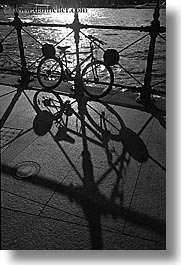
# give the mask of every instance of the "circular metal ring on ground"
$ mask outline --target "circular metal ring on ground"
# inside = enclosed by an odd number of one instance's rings
[[[19,163],[16,165],[15,166],[13,170],[14,171],[13,176],[18,179],[25,179],[29,177],[36,176],[40,171],[40,165],[37,163],[33,161],[27,161]]]

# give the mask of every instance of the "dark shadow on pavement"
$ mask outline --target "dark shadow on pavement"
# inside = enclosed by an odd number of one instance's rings
[[[34,117],[33,126],[34,131],[38,136],[42,136],[49,132],[52,126],[53,122],[53,117],[51,113],[45,110],[45,111],[38,112],[35,118]]]
[[[77,99],[78,105],[78,112],[74,111],[72,113],[79,119],[81,126],[81,134],[77,132],[74,132],[75,135],[81,135],[83,148],[82,153],[82,161],[83,177],[81,179],[82,183],[82,187],[64,187],[62,184],[53,186],[54,191],[66,194],[70,198],[78,203],[82,209],[85,217],[88,222],[89,229],[91,240],[92,249],[103,249],[101,219],[101,215],[112,215],[112,218],[121,217],[139,225],[155,230],[159,233],[164,234],[164,226],[161,222],[159,226],[159,220],[153,221],[154,220],[148,221],[144,215],[144,213],[138,221],[137,214],[139,213],[128,214],[128,209],[124,209],[121,205],[123,198],[123,187],[120,191],[120,186],[123,185],[123,176],[125,173],[130,161],[130,157],[132,157],[140,163],[146,162],[148,158],[148,151],[144,143],[137,133],[126,127],[123,121],[117,112],[109,105],[102,101],[93,102],[93,101],[82,96]],[[111,196],[109,200],[100,192],[98,186],[107,176],[105,173],[96,183],[95,178],[93,165],[88,143],[91,138],[87,134],[87,129],[89,129],[95,136],[98,140],[97,141],[105,150],[109,167],[107,172],[114,171],[117,179],[112,191]],[[57,134],[55,136],[51,133],[52,137],[61,149],[62,151],[62,148],[59,141],[63,140],[74,144],[74,139],[66,133],[70,131],[73,132],[73,130],[68,128],[68,121],[62,126],[61,119],[58,121],[60,122]],[[112,155],[113,151],[109,149],[109,141],[121,142],[123,146],[123,150],[121,156],[120,154],[115,162]],[[99,112],[94,104],[100,104],[104,111]],[[107,118],[106,113],[108,113],[108,117],[116,117],[117,124],[114,124],[113,120]],[[97,121],[93,115],[93,117],[91,117],[91,112],[96,113]],[[119,206],[114,202],[119,200]],[[68,159],[72,164],[71,158]],[[149,122],[143,127],[145,128]],[[91,141],[97,142],[95,139]],[[60,185],[62,185],[62,189],[60,189]]]
[[[104,249],[102,235],[101,220],[102,216],[111,216],[114,218],[121,218],[136,225],[153,231],[161,235],[165,235],[165,222],[145,214],[134,211],[124,207],[122,204],[123,195],[123,189],[120,190],[120,186],[123,182],[122,180],[130,161],[130,157],[132,157],[140,163],[146,162],[149,156],[147,148],[137,133],[126,127],[123,121],[117,112],[107,104],[99,101],[104,110],[100,112],[96,110],[96,106],[91,106],[91,109],[97,116],[97,120],[93,117],[91,115],[87,108],[90,107],[90,100],[84,97],[77,99],[78,105],[78,112],[74,111],[74,113],[80,122],[81,128],[81,133],[74,132],[75,135],[81,136],[83,149],[81,154],[82,162],[83,177],[78,171],[69,157],[63,149],[59,142],[62,139],[74,144],[74,138],[67,138],[67,131],[74,131],[68,128],[68,122],[62,132],[61,122],[56,136],[50,131],[52,124],[51,115],[46,112],[43,120],[37,116],[34,122],[34,127],[40,135],[48,131],[63,153],[68,160],[70,164],[77,174],[82,182],[82,186],[75,187],[71,185],[67,186],[56,181],[48,179],[43,176],[39,175],[35,177],[31,177],[25,180],[37,186],[45,187],[53,191],[67,196],[71,201],[75,201],[81,208],[87,221],[90,234],[92,249]],[[95,143],[95,145],[97,140],[98,145],[104,147],[106,153],[109,169],[100,177],[98,181],[95,181],[94,169],[91,154],[88,144],[89,140]],[[112,170],[116,173],[116,181],[109,199],[100,191],[98,186],[107,176]],[[117,159],[113,161],[113,153],[117,151],[110,149],[109,145],[110,141],[121,142],[123,146],[122,155],[117,155]],[[6,165],[2,165],[2,172],[12,175],[12,168]],[[87,134],[87,128],[94,134],[94,139],[91,139]],[[110,113],[110,120],[106,117],[106,112]],[[113,123],[113,117],[116,117],[117,125]],[[115,203],[117,198],[119,198],[119,204]],[[110,128],[114,130],[112,132]]]
[[[89,223],[89,227],[92,243],[92,249],[102,249],[103,245],[101,236],[101,232],[100,217],[103,215],[109,215],[122,218],[140,227],[147,229],[152,230],[160,235],[165,235],[166,227],[165,222],[157,219],[146,214],[131,210],[122,206],[118,206],[110,200],[105,197],[97,188],[95,184],[91,181],[89,177],[91,173],[91,170],[88,175],[83,182],[83,186],[81,187],[67,186],[56,181],[48,179],[41,175],[40,175],[26,179],[26,181],[38,186],[46,187],[47,189],[55,191],[62,194],[66,196],[76,203],[81,206],[84,211],[85,216]],[[14,169],[4,164],[1,167],[2,173],[10,175],[14,173]],[[87,157],[87,154],[82,155]],[[129,210],[129,215],[127,214]]]
[[[0,121],[0,128],[2,128],[7,120],[11,113],[19,98],[20,97],[23,90],[21,86],[19,86],[18,88],[17,86],[17,91],[12,100],[11,101],[11,102],[4,113]]]
[[[166,129],[166,111],[159,109],[156,105],[152,104],[150,105],[149,105],[145,107],[145,111],[149,113],[155,118],[158,120],[161,126]]]

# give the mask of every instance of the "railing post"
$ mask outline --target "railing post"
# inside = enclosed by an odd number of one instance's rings
[[[15,5],[14,20],[12,23],[12,24],[15,28],[17,30],[18,40],[19,49],[20,53],[21,65],[21,81],[20,79],[21,84],[26,85],[27,85],[30,79],[30,75],[28,70],[27,69],[26,65],[26,61],[24,53],[23,41],[22,38],[21,31],[23,24],[23,23],[19,17],[18,11],[17,10]]]
[[[71,26],[74,31],[74,36],[76,47],[76,62],[77,60],[76,68],[75,85],[75,94],[78,96],[82,96],[83,94],[83,88],[82,90],[83,82],[81,72],[80,65],[79,48],[79,43],[80,37],[79,35],[81,27],[82,29],[82,25],[79,21],[79,19],[77,9],[75,9],[74,20]]]
[[[159,19],[160,15],[159,9],[160,11],[159,4],[159,0],[157,0],[157,3],[154,11],[153,18],[154,18],[151,24],[149,32],[151,38],[150,41],[148,54],[147,61],[146,71],[144,80],[144,84],[141,90],[140,96],[141,97],[137,98],[137,102],[141,104],[145,104],[154,103],[154,100],[152,96],[151,81],[152,73],[152,69],[154,56],[156,39],[158,35],[160,32],[160,23]]]

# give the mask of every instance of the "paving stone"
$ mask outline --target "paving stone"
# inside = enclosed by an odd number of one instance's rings
[[[21,129],[14,128],[10,127],[2,127],[0,132],[1,142],[1,153],[7,148],[8,148],[9,145],[21,134],[23,130]]]
[[[150,136],[149,141],[149,143],[158,144],[162,145],[163,147],[166,146],[166,131],[165,129],[155,117],[154,120],[154,121]]]
[[[2,209],[2,214],[1,212],[2,219],[1,236],[1,243],[2,249],[7,250],[46,250],[72,250],[90,249],[91,247],[88,233],[87,232],[87,228],[81,227],[74,224],[70,224],[69,222],[62,222],[54,220],[47,218],[40,217],[28,214],[23,214],[15,211]]]
[[[126,222],[125,233],[136,236],[146,239],[157,241],[165,241],[166,203],[166,194],[165,185],[166,187],[165,171],[163,168],[158,166],[153,160],[149,159],[146,163],[142,165],[138,180],[132,201],[129,213],[129,218],[134,220],[135,212],[140,214],[140,226],[139,223],[139,219],[137,225],[129,222],[129,220]],[[149,149],[156,151],[160,148],[160,145],[150,144]],[[163,151],[161,157],[161,161],[163,159],[165,152]]]
[[[29,129],[25,130],[22,131],[22,135],[19,135],[12,144],[7,147],[9,148],[5,148],[7,149],[3,151],[3,154],[1,158],[1,162],[7,165],[20,153],[30,145],[37,137],[37,136],[34,132],[32,128],[30,127]],[[18,128],[17,125],[16,128]],[[26,121],[27,123],[27,120]]]
[[[43,206],[43,204],[38,203],[31,200],[26,199],[26,197],[20,196],[17,194],[10,193],[6,191],[2,190],[4,191],[1,191],[1,207],[6,208],[13,210],[17,210],[21,212],[29,213],[37,215],[39,214]]]
[[[8,174],[2,174],[2,186],[5,190],[13,192],[24,196],[28,198],[36,200],[40,202],[46,202],[49,197],[54,191],[55,186],[64,178],[67,173],[69,169],[69,164],[63,154],[61,154],[60,149],[54,142],[51,136],[47,135],[49,139],[49,143],[47,146],[42,140],[42,138],[39,138],[30,145],[17,156],[8,166],[13,167],[17,164],[24,161],[34,161],[40,165],[41,169],[39,175],[34,177],[32,181],[19,180],[15,179]]]
[[[92,144],[88,145],[89,154],[95,155],[91,158],[90,163],[85,160],[86,165],[83,170],[83,160],[81,155],[76,164],[80,176],[78,176],[74,170],[71,170],[64,180],[58,188],[55,194],[48,203],[48,206],[61,210],[55,215],[61,216],[59,212],[64,211],[68,212],[71,217],[71,213],[78,218],[85,219],[86,223],[91,221],[91,217],[98,211],[100,218],[102,229],[108,229],[112,231],[116,229],[120,232],[123,228],[125,220],[125,212],[129,204],[135,184],[136,176],[139,172],[140,164],[133,160],[131,160],[128,166],[119,170],[116,164],[117,171],[113,170],[107,163],[104,149],[99,148],[95,151]],[[46,211],[46,207],[42,213],[51,217],[51,212]],[[119,167],[123,167],[122,163]]]
[[[132,255],[133,259],[135,254],[135,258],[139,256],[139,257],[143,257],[145,254],[146,259],[147,259],[153,255],[155,259],[156,256],[162,258],[163,258],[163,251],[159,251],[159,253],[157,250],[166,250],[166,243],[164,242],[158,242],[149,240],[145,240],[140,238],[132,237],[123,234],[121,238],[121,243],[117,242],[120,244],[119,248],[121,245],[121,250],[123,250],[124,255],[128,257],[130,252],[128,251],[124,252],[124,250],[139,250],[139,252],[131,252],[131,257]],[[158,252],[152,252],[150,252],[150,250],[156,250]],[[141,252],[142,249],[145,252]],[[106,243],[109,244],[109,243],[110,242]],[[108,246],[107,244],[106,246]]]
[[[91,243],[93,243],[90,238],[86,227],[81,227],[75,224],[71,224],[67,222],[54,220],[48,218],[38,217],[33,215],[25,214],[8,210],[2,209],[2,220],[1,233],[2,237],[1,239],[2,249],[6,250],[10,249],[11,250],[59,250],[88,250],[92,248]],[[149,250],[165,249],[165,245],[158,242],[147,241],[140,239],[118,234],[114,234],[110,232],[106,231],[102,231],[101,235],[102,241],[99,242],[103,249],[112,250]],[[121,252],[121,256],[127,256],[126,252]],[[114,252],[114,256],[119,254]]]

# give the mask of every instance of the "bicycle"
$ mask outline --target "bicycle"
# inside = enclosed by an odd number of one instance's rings
[[[89,51],[83,52],[79,52],[83,54],[88,54],[88,56],[80,62],[80,67],[88,61],[91,60],[85,67],[82,71],[81,75],[83,80],[83,89],[88,96],[99,98],[103,97],[108,94],[111,90],[114,82],[114,77],[113,72],[110,66],[103,61],[97,59],[95,55],[95,51],[102,45],[106,44],[106,43],[91,35],[86,36],[89,40]],[[59,57],[54,56],[48,57],[45,56],[40,62],[38,66],[37,73],[38,80],[41,86],[46,89],[53,89],[59,86],[62,81],[66,82],[75,80],[76,72],[76,67],[71,70],[69,69],[68,65],[70,62],[67,57],[77,53],[71,53],[68,49],[72,46],[68,46],[60,47],[62,46],[57,46],[60,52]]]

